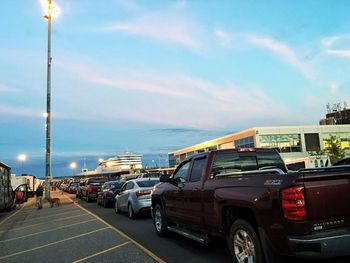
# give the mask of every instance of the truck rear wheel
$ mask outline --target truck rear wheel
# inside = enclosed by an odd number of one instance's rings
[[[166,235],[167,231],[167,219],[165,215],[161,205],[159,204],[158,204],[154,207],[153,212],[153,224],[156,231],[157,235],[163,237]]]
[[[258,234],[257,233],[250,223],[242,219],[238,219],[232,224],[229,235],[228,239],[228,243],[231,254],[234,262],[239,263],[263,263],[264,259]]]

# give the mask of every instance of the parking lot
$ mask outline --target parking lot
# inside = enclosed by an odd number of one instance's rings
[[[18,210],[12,213],[0,222],[0,262],[110,262],[165,262],[135,241],[109,224],[77,204],[66,195],[62,195],[58,192],[52,192],[52,197],[59,196],[61,200],[61,206],[50,208],[48,203],[44,203],[44,209],[38,210],[35,205],[35,198],[31,199]]]

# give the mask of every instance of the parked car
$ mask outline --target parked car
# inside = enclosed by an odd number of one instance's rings
[[[156,172],[153,172],[149,173],[143,173],[138,177],[141,178],[161,178],[159,177],[163,174]]]
[[[334,163],[332,166],[346,165],[350,165],[350,156],[348,156]]]
[[[156,184],[160,182],[158,178],[139,178],[137,179],[133,179],[126,182],[124,184],[121,188],[120,193],[117,194],[115,198],[115,213],[123,212],[127,212],[129,218],[133,218],[142,211],[146,210],[150,210],[151,204],[151,199],[150,197],[151,191]]]
[[[79,186],[76,187],[76,198],[82,199],[81,198],[81,187],[85,185],[85,180],[81,180],[79,183]]]
[[[109,181],[103,184],[100,190],[97,194],[97,204],[99,205],[103,205],[103,207],[105,207],[113,205],[115,201],[115,197],[117,193],[118,193],[125,182],[124,180],[120,180],[118,181]]]
[[[68,193],[72,194],[76,194],[77,188],[79,186],[79,182],[71,182],[68,187]]]
[[[80,193],[81,199],[85,199],[88,203],[89,202],[92,200],[96,200],[97,198],[97,194],[101,187],[104,182],[105,184],[106,180],[103,178],[88,178],[85,182],[83,186],[80,186]]]

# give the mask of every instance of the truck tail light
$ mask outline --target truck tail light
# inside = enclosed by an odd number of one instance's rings
[[[256,152],[256,149],[254,148],[238,148],[237,151],[240,152]]]
[[[108,191],[108,195],[113,196],[114,196],[114,192],[110,190]]]
[[[306,211],[305,202],[304,187],[298,187],[293,187],[282,190],[282,206],[284,214],[284,217],[288,219],[298,221],[302,221],[306,220]]]
[[[145,195],[147,195],[151,193],[151,190],[141,190],[143,191],[138,191],[136,192],[136,196],[139,197]]]

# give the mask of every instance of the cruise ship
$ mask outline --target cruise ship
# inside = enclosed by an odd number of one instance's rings
[[[134,154],[130,152],[126,152],[123,154],[115,156],[117,157],[106,159],[108,160],[101,160],[98,166],[95,170],[96,173],[100,173],[121,172],[128,172],[131,174],[140,172],[142,168],[142,155],[140,154]]]

